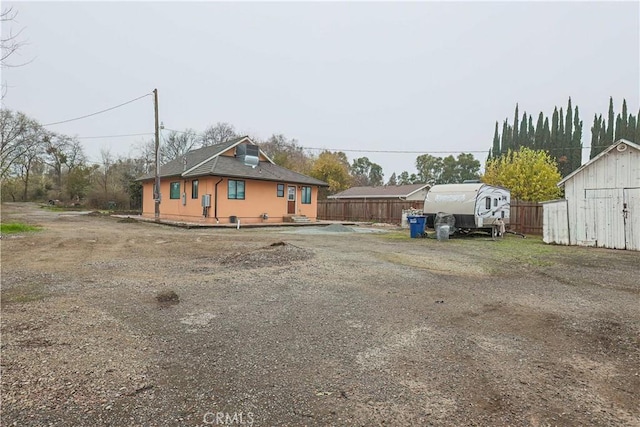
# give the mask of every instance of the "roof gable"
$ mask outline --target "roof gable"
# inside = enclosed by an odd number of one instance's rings
[[[597,155],[575,170],[560,181],[557,185],[559,187],[564,185],[568,180],[572,178],[577,174],[606,155],[611,151],[615,149],[622,144],[624,144],[633,149],[640,151],[640,145],[632,142],[625,139],[620,139],[615,142]]]
[[[244,142],[248,142],[254,144],[248,136],[243,136],[231,140],[224,143],[218,144],[211,146],[211,149],[215,147],[215,151],[207,154],[211,154],[210,155],[188,169],[184,170],[183,174],[189,174],[192,170],[201,166],[205,163],[233,148]],[[194,152],[190,152],[186,154],[188,156]],[[193,151],[199,151],[198,149]]]

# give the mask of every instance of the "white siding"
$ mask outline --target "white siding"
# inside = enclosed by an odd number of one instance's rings
[[[546,243],[569,245],[569,230],[567,204],[566,200],[560,200],[556,201],[543,203],[543,241]]]
[[[570,244],[624,249],[629,238],[626,234],[623,208],[624,204],[624,189],[635,188],[640,188],[640,150],[628,145],[626,149],[621,152],[614,148],[565,181],[565,195],[568,211]],[[640,227],[636,227],[630,239],[636,242],[640,241]],[[640,214],[637,210],[636,215]]]

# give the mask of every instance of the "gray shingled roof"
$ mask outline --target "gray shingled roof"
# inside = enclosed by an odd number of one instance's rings
[[[234,139],[224,143],[192,150],[182,157],[175,159],[160,167],[160,177],[180,176],[186,178],[195,178],[201,176],[215,176],[286,182],[322,186],[329,186],[325,182],[287,169],[274,164],[269,161],[260,161],[256,167],[247,166],[238,158],[219,155],[224,152],[244,141],[253,143],[247,136]],[[148,174],[138,179],[143,180],[153,179],[155,174]],[[186,157],[186,167],[184,161]]]
[[[386,186],[379,186],[373,187],[369,186],[359,187],[353,187],[328,197],[332,199],[349,198],[392,198],[407,197],[413,193],[429,186],[428,184],[412,184],[408,185],[400,185],[396,186],[392,185]]]

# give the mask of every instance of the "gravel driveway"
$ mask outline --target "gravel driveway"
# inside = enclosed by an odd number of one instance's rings
[[[482,236],[444,241],[408,238],[408,230],[373,228],[330,232],[319,228],[217,229],[186,229],[80,213],[52,212],[31,204],[2,204],[2,222],[15,219],[43,226],[43,231],[1,237],[2,284],[2,425],[111,426],[174,426],[223,425],[284,426],[578,426],[640,426],[640,252],[543,245],[539,239],[510,236],[496,242]],[[175,291],[180,301],[157,301],[158,293]]]

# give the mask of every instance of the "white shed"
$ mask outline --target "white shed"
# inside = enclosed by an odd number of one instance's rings
[[[558,186],[564,186],[565,199],[543,203],[543,240],[547,243],[551,243],[635,250],[640,250],[640,146],[627,140],[619,140],[559,182]]]

